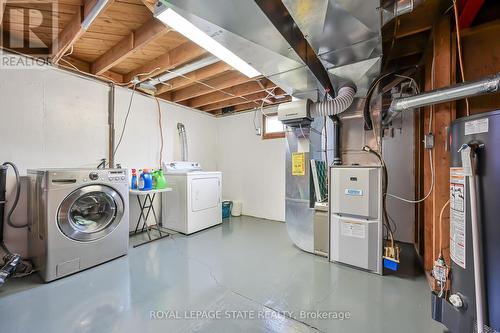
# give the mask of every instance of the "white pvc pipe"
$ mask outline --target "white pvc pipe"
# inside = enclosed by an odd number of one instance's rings
[[[481,260],[481,251],[480,232],[477,207],[477,200],[476,181],[474,160],[471,161],[472,171],[472,175],[468,177],[470,192],[471,220],[472,232],[473,254],[474,266],[473,264],[474,274],[475,293],[477,330],[478,333],[483,333],[484,329],[484,305],[483,280]]]

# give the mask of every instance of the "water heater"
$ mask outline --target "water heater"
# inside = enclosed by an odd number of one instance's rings
[[[500,173],[500,111],[495,111],[458,119],[451,125],[450,140],[451,159],[450,164],[450,254],[451,258],[450,289],[442,298],[435,294],[432,295],[432,317],[442,323],[453,333],[486,332],[500,332],[500,225],[499,221]],[[478,147],[476,151],[475,187],[477,210],[476,218],[479,234],[476,251],[479,251],[479,262],[475,262],[474,257],[473,221],[472,217],[470,177],[467,171],[468,165],[464,165],[463,154],[460,149],[464,144]],[[482,292],[478,293],[475,288],[482,284]],[[480,300],[479,309],[476,301]],[[484,324],[478,326],[478,321]]]

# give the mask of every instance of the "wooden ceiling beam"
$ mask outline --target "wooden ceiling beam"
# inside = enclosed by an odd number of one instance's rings
[[[139,81],[142,82],[154,76],[156,76],[168,70],[170,70],[194,60],[206,54],[208,52],[192,42],[186,42],[164,54],[124,75],[125,82],[130,82],[137,76],[139,76]]]
[[[234,98],[228,100],[207,105],[199,108],[199,110],[204,111],[210,111],[243,104],[250,102],[260,101],[268,96],[268,92],[259,92],[252,94],[248,95]]]
[[[231,71],[221,75],[208,80],[204,81],[205,84],[198,84],[176,91],[172,92],[172,101],[179,102],[206,94],[212,92],[217,89],[226,89],[233,86],[253,80],[247,77],[236,71]]]
[[[73,65],[79,71],[89,73],[90,71],[91,64],[85,61],[69,56],[64,58],[64,60],[58,65],[71,70],[74,70]],[[97,75],[97,76],[105,80],[110,81],[116,83],[123,83],[123,75],[109,70]],[[71,65],[63,63],[65,62],[71,63]]]
[[[249,110],[249,109],[260,108],[262,102],[261,100],[261,103],[251,102],[249,102],[235,106],[233,112],[239,112]],[[268,107],[274,105],[280,104],[282,103],[291,101],[291,97],[288,97],[283,99],[275,101],[272,103],[268,103],[264,102],[263,108]],[[213,114],[222,114],[222,109],[217,110],[207,111]]]
[[[272,82],[266,79],[261,79],[261,83],[255,82],[247,82],[224,89],[224,92],[219,91],[213,92],[196,97],[186,101],[185,105],[190,107],[197,108],[202,106],[224,101],[232,99],[236,96],[242,96],[263,91],[269,89],[276,87]]]
[[[178,89],[186,87],[191,85],[196,84],[196,81],[202,81],[230,70],[233,68],[231,66],[224,62],[221,61],[216,63],[202,68],[189,73],[182,76],[177,77],[157,86],[158,90],[157,91],[158,94],[162,94],[169,91]]]
[[[97,3],[97,0],[85,0],[83,6],[80,7],[69,22],[65,27],[59,34],[56,41],[52,46],[52,51],[51,49],[53,63],[56,64],[64,55],[76,42],[85,32],[81,25],[84,20],[88,15]],[[105,11],[115,0],[108,0],[105,8],[101,12],[101,13]]]
[[[160,36],[168,32],[169,30],[165,25],[154,18],[153,18],[135,31],[126,36],[114,46],[96,60],[91,67],[91,72],[94,74],[101,74],[114,66],[130,55],[143,47]]]
[[[428,43],[429,39],[427,32],[423,32],[418,34],[402,38],[397,40],[392,49],[389,47],[384,48],[391,51],[388,54],[388,59],[391,60],[406,57],[417,54],[420,54],[424,52]]]

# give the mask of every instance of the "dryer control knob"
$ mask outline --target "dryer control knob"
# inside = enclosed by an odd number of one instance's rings
[[[97,172],[91,172],[89,175],[89,179],[94,181],[99,179],[99,176]]]

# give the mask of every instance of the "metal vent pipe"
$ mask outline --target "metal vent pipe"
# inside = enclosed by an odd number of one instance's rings
[[[184,124],[178,122],[177,127],[180,141],[181,145],[181,161],[188,161],[188,154],[187,139],[186,132]]]
[[[382,122],[383,125],[388,125],[396,115],[403,111],[450,101],[496,92],[500,90],[500,73],[475,81],[462,83],[444,88],[437,89],[427,92],[404,98],[394,99]]]

